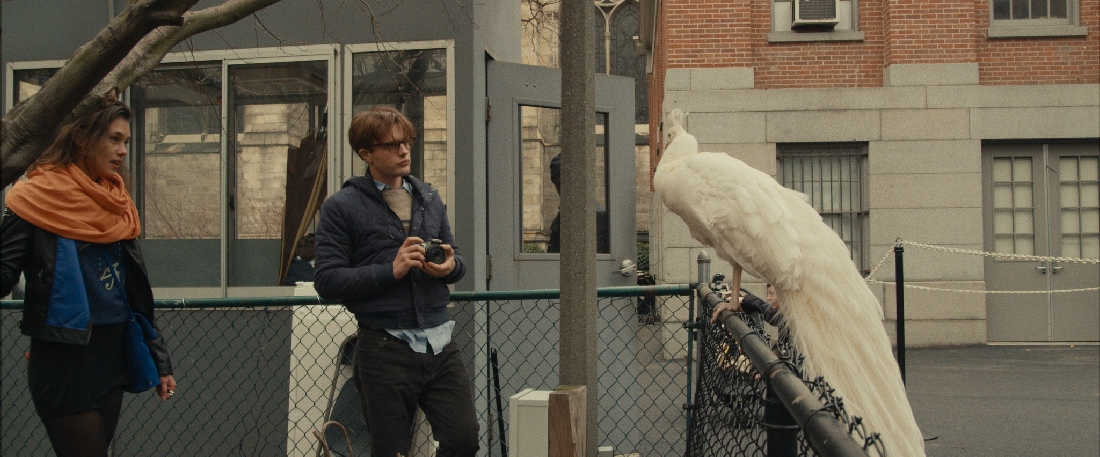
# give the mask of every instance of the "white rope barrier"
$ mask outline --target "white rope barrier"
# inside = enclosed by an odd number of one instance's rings
[[[1055,257],[996,253],[956,248],[952,248],[908,241],[898,239],[896,245],[900,245],[958,254],[975,255],[1014,260],[1064,262],[1069,263],[1100,264],[1100,259]],[[1088,292],[1100,290],[1100,287],[1052,290],[1024,291],[995,291],[981,290],[951,289],[905,284],[905,288],[910,289],[951,292],[986,294],[1035,294]],[[872,279],[877,272],[894,253],[891,248],[883,256],[864,279],[869,283],[876,284],[893,285],[897,282]]]
[[[1033,291],[992,291],[982,290],[937,288],[910,284],[905,284],[906,289],[915,289],[935,291],[986,294],[1036,294],[1059,293],[1070,293],[1096,291],[1100,290],[1100,287],[1072,289],[1047,290]],[[867,283],[891,285],[896,283],[892,281],[885,281],[868,279]]]
[[[988,252],[956,248],[951,248],[907,241],[905,240],[898,240],[897,244],[952,253],[966,254],[971,255],[978,255],[1011,260],[1046,261],[1071,263],[1100,264],[1100,259],[1079,258],[1057,257],[1026,255]]]

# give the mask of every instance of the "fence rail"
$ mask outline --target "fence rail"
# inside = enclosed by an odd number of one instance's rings
[[[157,321],[173,355],[179,388],[171,401],[160,403],[151,394],[127,395],[114,445],[115,455],[191,456],[196,455],[315,455],[316,441],[311,434],[328,418],[347,425],[356,455],[369,455],[369,437],[362,421],[347,354],[348,340],[357,331],[354,317],[337,304],[312,297],[265,297],[261,298],[157,300]],[[691,352],[684,322],[694,314],[694,290],[687,284],[599,289],[599,388],[600,446],[613,445],[616,454],[651,456],[683,455],[686,451],[687,413],[681,406],[689,401]],[[454,339],[464,354],[474,385],[481,435],[481,456],[502,456],[501,423],[506,436],[511,433],[511,398],[526,389],[550,390],[558,386],[558,290],[452,293],[452,314],[457,322]],[[4,301],[0,303],[0,346],[2,350],[2,455],[50,455],[49,443],[27,393],[25,355],[31,343],[18,329],[21,302]],[[434,445],[424,434],[428,428],[421,423],[414,455],[430,456]],[[329,437],[334,453],[347,456],[344,441]],[[495,351],[498,369],[492,371],[490,360]]]
[[[788,456],[863,456],[874,450],[880,456],[885,454],[878,435],[866,432],[859,418],[847,416],[840,398],[834,396],[825,379],[806,380],[802,368],[803,358],[791,344],[784,330],[778,328],[775,343],[765,328],[762,316],[755,314],[724,312],[717,323],[710,324],[710,312],[722,299],[709,284],[699,284],[698,289],[700,304],[696,327],[700,329],[698,384],[690,427],[687,456],[747,455]]]

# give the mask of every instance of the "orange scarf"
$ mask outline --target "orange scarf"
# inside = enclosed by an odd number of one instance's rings
[[[25,220],[42,229],[63,237],[79,241],[103,244],[136,238],[141,232],[137,210],[119,174],[101,177],[100,183],[93,182],[76,164],[65,167],[37,167],[27,174],[29,179],[15,183],[7,195],[6,204],[15,213]]]

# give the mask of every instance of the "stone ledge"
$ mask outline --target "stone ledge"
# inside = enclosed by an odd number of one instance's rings
[[[798,42],[816,42],[839,41],[864,41],[864,32],[860,31],[846,30],[841,31],[825,32],[808,32],[804,33],[780,31],[769,33],[767,37],[768,42],[773,43]]]
[[[986,37],[989,39],[1012,38],[1049,37],[1072,37],[1079,36],[1084,37],[1088,35],[1088,28],[1083,26],[1075,26],[1066,25],[1062,26],[1045,26],[991,27],[987,28],[987,33]]]

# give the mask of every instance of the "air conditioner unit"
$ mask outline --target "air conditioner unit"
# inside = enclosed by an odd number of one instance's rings
[[[792,29],[807,28],[825,28],[830,29],[839,23],[838,15],[839,9],[839,0],[791,0],[794,5],[793,10],[793,14]]]

